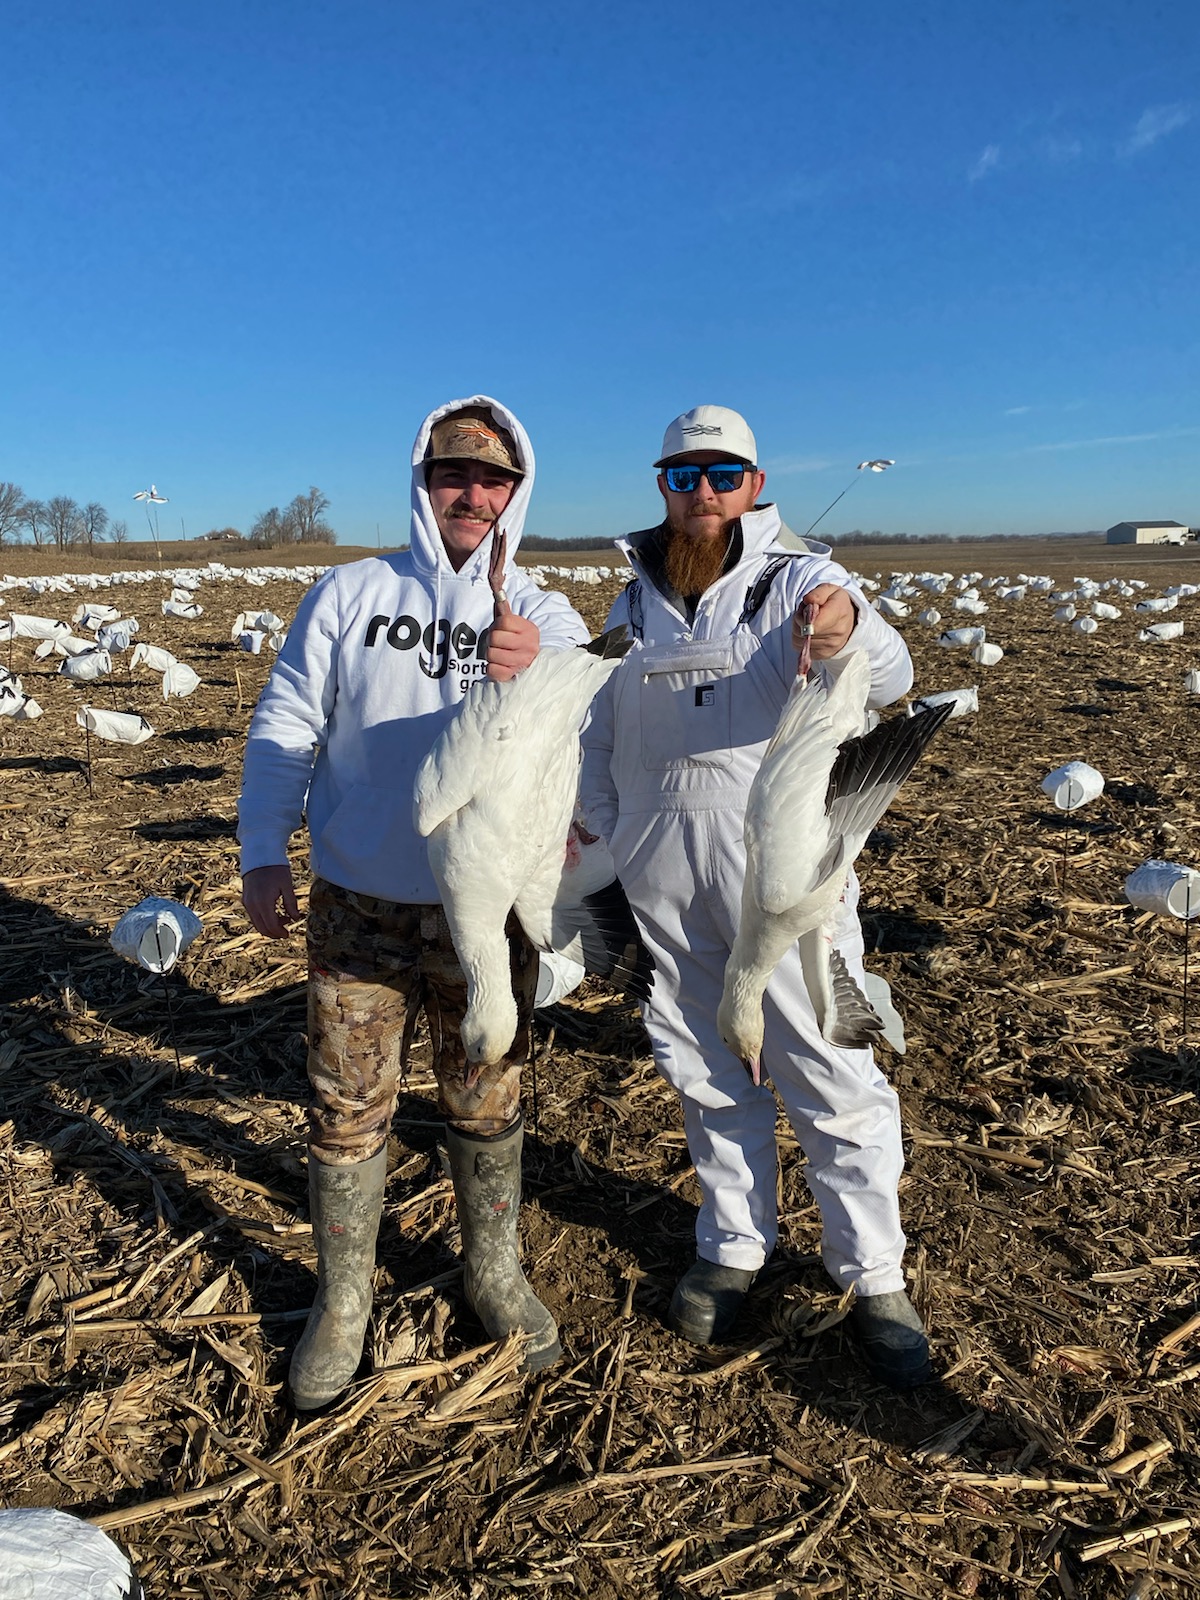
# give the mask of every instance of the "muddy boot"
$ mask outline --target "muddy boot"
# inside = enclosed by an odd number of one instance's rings
[[[930,1382],[933,1377],[927,1336],[919,1316],[904,1290],[873,1296],[856,1298],[851,1309],[850,1322],[858,1337],[865,1360],[872,1374],[893,1389],[903,1391]]]
[[[462,1235],[465,1292],[468,1302],[492,1339],[501,1339],[518,1329],[528,1335],[522,1371],[540,1371],[562,1356],[556,1323],[529,1287],[519,1263],[517,1226],[521,1189],[522,1122],[519,1118],[507,1131],[495,1136],[472,1135],[447,1125],[447,1150]]]
[[[756,1275],[754,1271],[726,1267],[698,1257],[676,1286],[666,1318],[668,1328],[694,1344],[707,1345],[720,1342],[727,1338]]]
[[[350,1383],[361,1360],[366,1326],[372,1303],[372,1277],[386,1174],[386,1147],[364,1162],[337,1166],[323,1164],[309,1152],[310,1213],[318,1257],[318,1292],[289,1369],[289,1387],[297,1410],[315,1410],[335,1400]]]

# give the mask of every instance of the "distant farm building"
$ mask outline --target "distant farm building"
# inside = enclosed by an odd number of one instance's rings
[[[1192,536],[1190,528],[1173,521],[1149,521],[1145,522],[1120,522],[1107,530],[1106,541],[1110,544],[1182,544]]]

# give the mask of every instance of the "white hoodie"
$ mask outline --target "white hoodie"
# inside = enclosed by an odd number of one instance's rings
[[[507,536],[506,592],[513,611],[538,625],[542,648],[563,649],[588,640],[587,628],[562,594],[542,591],[514,565],[534,479],[534,453],[519,420],[492,398],[477,395],[442,405],[424,420],[413,447],[411,550],[333,567],[304,597],[257,706],[248,735],[239,808],[242,872],[287,862],[287,841],[307,811],[313,873],[345,888],[401,903],[435,904],[439,894],[413,821],[413,784],[417,768],[473,683],[486,675],[487,642],[495,605],[486,577],[493,540],[489,536],[456,573],[445,551],[426,489],[424,461],[431,429],[443,417],[466,407],[487,406],[514,438],[524,471],[500,524]]]

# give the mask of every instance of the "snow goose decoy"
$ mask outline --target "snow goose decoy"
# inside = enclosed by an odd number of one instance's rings
[[[470,1081],[509,1050],[518,1024],[505,926],[512,911],[533,944],[543,951],[562,947],[574,934],[587,940],[588,894],[614,875],[587,839],[568,846],[578,784],[579,730],[590,701],[631,645],[622,626],[581,648],[542,652],[509,682],[486,680],[473,685],[420,767],[415,782],[415,821],[418,833],[429,840],[428,851],[454,946],[467,979],[468,1003],[461,1028]],[[508,604],[503,591],[504,539],[497,533],[490,574],[499,618]],[[588,870],[579,870],[581,842]]]
[[[871,668],[865,652],[854,652],[827,694],[820,682],[798,677],[750,790],[745,819],[747,863],[739,928],[727,965],[717,1022],[722,1036],[758,1084],[764,1028],[762,998],[773,971],[788,948],[798,940],[804,977],[822,1037],[839,1047],[862,1048],[884,1025],[850,973],[829,932],[850,868],[867,837],[951,708],[947,706],[890,719],[862,735]]]

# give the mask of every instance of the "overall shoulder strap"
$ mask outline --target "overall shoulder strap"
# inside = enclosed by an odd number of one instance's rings
[[[738,619],[738,626],[745,624],[755,617],[765,602],[775,578],[795,557],[791,555],[783,555],[775,558],[769,562],[755,581],[748,587],[742,612]]]
[[[644,632],[644,605],[641,579],[635,577],[628,584],[625,591],[629,613],[629,626],[632,636],[638,640],[642,640]]]

